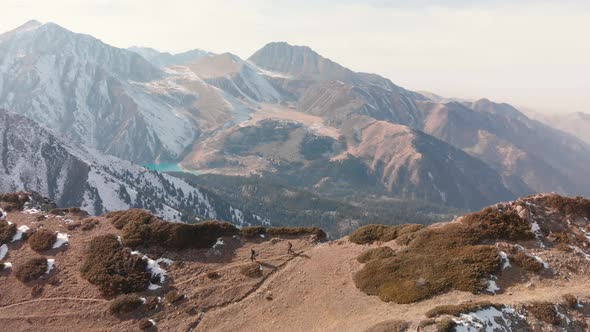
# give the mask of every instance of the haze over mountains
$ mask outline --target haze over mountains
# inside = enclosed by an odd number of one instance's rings
[[[55,24],[32,21],[0,36],[0,107],[34,121],[61,136],[54,144],[61,146],[64,139],[98,151],[94,156],[109,155],[138,164],[176,164],[197,173],[242,176],[261,176],[290,187],[331,198],[352,201],[359,196],[381,197],[427,202],[462,209],[476,209],[500,201],[538,192],[590,195],[590,145],[582,139],[529,118],[514,107],[484,99],[476,101],[452,101],[407,90],[378,75],[354,72],[320,55],[308,47],[290,45],[284,42],[269,43],[245,61],[230,53],[218,54],[197,50],[175,55],[137,47],[122,49],[112,47],[91,36],[74,33]],[[46,177],[36,183],[21,183],[13,186],[53,193],[57,201],[66,191],[61,187],[44,187],[38,183],[54,183],[57,173],[48,172]],[[116,161],[120,172],[130,168],[135,175],[139,166]],[[24,160],[36,160],[37,152],[22,148]],[[69,205],[84,205],[65,197]],[[6,171],[0,178],[11,176]]]

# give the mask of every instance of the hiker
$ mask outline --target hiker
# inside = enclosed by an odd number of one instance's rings
[[[255,261],[256,260],[255,256],[256,258],[256,253],[254,249],[251,249],[251,253],[250,257],[251,261]]]
[[[288,254],[295,254],[295,253],[292,248],[293,246],[291,242],[289,240],[288,245]]]

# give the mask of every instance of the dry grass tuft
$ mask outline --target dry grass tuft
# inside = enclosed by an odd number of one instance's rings
[[[314,236],[320,241],[327,239],[327,234],[321,229],[317,227],[279,227],[277,228],[269,228],[266,230],[269,235],[277,237],[283,236],[294,237],[305,236],[309,235]]]
[[[109,306],[109,310],[111,314],[116,315],[123,315],[128,314],[138,309],[144,302],[136,295],[122,295],[111,301]]]
[[[55,232],[45,229],[39,229],[29,236],[28,242],[29,246],[35,251],[40,253],[51,249],[53,245],[57,240],[57,236]]]
[[[206,274],[207,278],[208,278],[212,280],[216,280],[221,278],[222,276],[219,272],[215,271],[211,271]]]
[[[413,233],[423,228],[423,225],[415,224],[407,224],[392,226],[374,224],[370,224],[359,228],[348,237],[350,241],[357,244],[365,244],[372,243],[376,241],[388,242],[396,239],[401,236]]]
[[[7,212],[22,210],[25,204],[29,201],[29,197],[23,193],[5,193],[0,195],[0,208],[4,209]]]
[[[143,319],[138,322],[138,328],[141,330],[146,330],[151,328],[155,325],[148,319]]]
[[[483,302],[469,303],[460,304],[456,305],[446,305],[438,306],[429,310],[425,313],[426,317],[431,318],[435,318],[442,315],[448,315],[458,317],[462,314],[477,311],[491,307],[498,307],[487,300]]]
[[[15,234],[16,234],[17,229],[15,224],[7,224],[9,223],[4,220],[0,221],[0,245],[10,242]]]
[[[517,264],[519,266],[527,271],[532,272],[538,273],[544,270],[544,265],[540,262],[534,258],[520,251],[510,257],[510,260]]]
[[[30,259],[24,263],[18,266],[15,271],[15,275],[18,280],[24,283],[29,282],[36,280],[45,275],[48,267],[47,259],[43,257],[36,257]]]
[[[147,224],[155,220],[159,220],[152,213],[146,210],[140,209],[129,209],[129,210],[109,212],[110,213],[105,214],[105,218],[109,219],[115,228],[121,230],[126,225],[130,222],[138,222],[143,224]]]
[[[149,284],[150,274],[146,272],[147,263],[140,257],[132,254],[121,246],[114,235],[110,234],[95,237],[91,241],[87,249],[81,269],[81,275],[91,283],[99,287],[102,293],[106,295],[115,295],[125,293],[130,293],[145,290]]]
[[[170,304],[174,304],[182,300],[185,296],[182,294],[175,290],[172,290],[168,292],[165,297],[166,302]]]
[[[240,273],[245,276],[251,278],[258,278],[262,277],[262,271],[259,264],[255,263],[251,263],[244,266],[240,269]]]
[[[526,309],[536,318],[541,321],[551,325],[560,325],[561,321],[555,309],[554,303],[546,302],[535,302],[526,306]]]
[[[446,318],[436,323],[437,332],[453,332],[455,329],[456,325],[455,321],[450,318]]]
[[[254,226],[250,227],[243,227],[240,231],[240,235],[245,238],[253,238],[258,237],[261,235],[266,234],[267,231],[265,227],[261,226]]]
[[[549,206],[566,215],[570,215],[578,217],[590,217],[590,200],[579,196],[574,198],[566,197],[554,194],[542,198],[543,203]]]
[[[366,330],[365,332],[403,332],[407,331],[410,325],[409,323],[403,321],[397,320],[392,320],[388,321],[382,322]]]
[[[367,244],[372,243],[381,239],[384,235],[385,231],[389,229],[390,226],[374,224],[370,224],[359,228],[355,231],[349,236],[349,240],[354,243],[359,244]]]
[[[572,294],[565,294],[562,298],[562,303],[564,307],[568,308],[573,310],[578,309],[578,300],[576,296]]]
[[[459,222],[450,223],[434,228],[412,229],[412,233],[404,233],[404,241],[408,248],[390,257],[368,260],[365,266],[354,277],[357,287],[369,295],[377,295],[384,301],[393,301],[397,303],[411,303],[453,290],[457,290],[477,293],[486,289],[489,276],[497,272],[501,261],[496,247],[492,245],[495,241],[515,241],[535,238],[530,231],[530,225],[514,213],[488,209],[468,215]],[[355,236],[351,236],[351,241],[366,243],[381,238],[392,230],[379,225],[371,225],[359,230]]]
[[[383,246],[385,247],[381,247],[369,249],[360,254],[357,258],[357,260],[361,263],[365,263],[374,260],[378,259],[382,259],[394,256],[395,255],[395,251],[389,247]]]
[[[145,224],[145,220],[127,222],[122,230],[121,236],[124,244],[132,248],[140,247],[159,246],[172,249],[179,249],[196,248],[198,249],[209,248],[214,245],[218,238],[236,235],[239,231],[234,225],[224,222],[209,221],[196,224],[190,224],[167,222],[155,219],[153,219]]]
[[[473,228],[473,232],[477,234],[481,241],[486,240],[490,241],[499,240],[517,241],[534,239],[534,235],[531,231],[530,224],[521,218],[514,212],[501,211],[490,208],[487,208],[481,211],[466,215],[460,222],[469,225]]]

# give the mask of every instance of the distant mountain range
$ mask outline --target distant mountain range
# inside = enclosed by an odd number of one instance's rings
[[[426,202],[463,209],[475,209],[522,195],[550,191],[568,194],[590,194],[590,145],[581,139],[528,117],[512,106],[486,100],[468,101],[409,91],[376,74],[354,72],[322,56],[306,46],[293,46],[283,42],[267,44],[245,61],[230,53],[218,54],[197,50],[175,55],[141,47],[121,49],[110,46],[91,36],[74,33],[55,24],[32,21],[0,36],[0,107],[19,114],[55,131],[57,135],[108,155],[140,164],[172,163],[199,173],[238,176],[260,175],[285,185],[329,198],[355,201],[359,197],[383,197]]]

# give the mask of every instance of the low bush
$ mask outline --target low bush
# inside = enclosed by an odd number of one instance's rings
[[[562,298],[562,303],[564,306],[565,307],[571,309],[577,309],[578,307],[578,301],[577,297],[572,294],[565,294]]]
[[[92,218],[88,218],[81,221],[81,229],[84,231],[88,231],[93,229],[99,224],[99,220]]]
[[[409,323],[403,321],[397,320],[392,320],[388,321],[382,322],[366,330],[365,332],[403,332],[407,331],[410,325]]]
[[[149,284],[150,274],[146,271],[147,263],[139,255],[132,255],[129,251],[121,246],[114,235],[110,234],[95,237],[91,240],[86,252],[81,269],[81,275],[87,280],[98,287],[104,295],[113,295],[136,292],[145,290]]]
[[[479,241],[493,241],[501,239],[512,241],[527,240],[534,239],[534,234],[532,233],[530,224],[521,218],[514,212],[502,211],[490,208],[487,208],[481,211],[469,214],[462,218],[461,222],[472,227],[475,234],[479,235]]]
[[[172,290],[168,292],[165,297],[166,302],[170,304],[174,304],[178,302],[183,299],[184,299],[185,296],[177,291],[176,290]]]
[[[394,256],[395,252],[392,248],[385,246],[381,247],[369,249],[360,254],[357,258],[357,260],[361,263],[365,263],[374,260],[378,259],[382,259]]]
[[[128,314],[134,311],[140,307],[144,303],[138,296],[134,295],[123,295],[116,298],[110,302],[109,309],[110,313],[114,315],[123,315]]]
[[[160,220],[150,212],[146,210],[140,209],[129,209],[129,210],[109,212],[104,216],[111,221],[112,225],[116,228],[120,230],[126,225],[130,222],[137,222],[143,224],[147,224],[155,220]]]
[[[262,226],[253,226],[251,227],[243,227],[240,231],[240,235],[245,238],[253,238],[258,237],[261,235],[266,234],[266,228]]]
[[[523,252],[520,251],[510,257],[511,261],[512,261],[519,266],[527,271],[532,272],[538,273],[544,270],[544,265],[535,258],[530,256]]]
[[[350,241],[357,244],[368,244],[377,241],[388,242],[396,239],[401,236],[413,233],[423,228],[423,225],[415,224],[407,224],[391,226],[371,224],[359,228],[348,237]]]
[[[322,241],[327,238],[327,234],[321,229],[317,227],[280,227],[276,228],[268,228],[267,233],[272,236],[278,236],[276,237],[285,236],[303,236],[310,235],[315,236],[318,240]]]
[[[244,266],[240,269],[240,273],[245,276],[251,278],[258,278],[262,277],[262,271],[260,265],[256,263],[251,263]]]
[[[436,323],[437,332],[453,332],[455,329],[456,325],[455,321],[449,318],[446,318]]]
[[[22,264],[18,265],[15,271],[15,275],[17,279],[24,283],[33,281],[38,279],[46,274],[48,266],[47,260],[43,257],[36,257],[30,259]]]
[[[49,210],[48,213],[51,214],[55,215],[64,216],[68,214],[75,215],[81,217],[86,217],[88,216],[88,212],[79,208],[75,207],[71,207],[73,208],[57,208]]]
[[[48,250],[52,248],[53,244],[57,241],[57,234],[54,232],[47,229],[39,229],[29,236],[28,243],[31,248],[32,249],[37,252],[43,252]]]
[[[218,272],[214,271],[211,271],[206,274],[207,278],[214,280],[220,279],[222,275]]]
[[[25,193],[19,192],[21,193],[6,193],[0,194],[0,208],[4,209],[7,213],[8,212],[19,210],[22,210],[25,204],[29,201],[29,197]]]
[[[590,217],[590,200],[579,196],[574,198],[566,197],[554,194],[553,195],[549,195],[542,198],[542,202],[547,205],[566,215],[572,215],[578,217]]]
[[[535,302],[525,307],[530,313],[537,319],[548,324],[553,325],[560,325],[561,321],[555,309],[554,303],[546,302]]]
[[[352,233],[349,237],[350,241],[357,244],[367,244],[372,243],[381,239],[388,228],[389,230],[389,226],[383,225],[374,224],[370,224],[359,228]]]
[[[140,330],[144,330],[149,329],[154,326],[154,325],[151,320],[147,319],[143,319],[138,322],[138,327]]]
[[[486,278],[495,273],[499,269],[500,258],[497,250],[494,246],[480,245],[472,238],[467,226],[460,224],[449,224],[443,227],[420,232],[410,244],[407,250],[400,252],[395,256],[383,259],[369,261],[354,277],[357,287],[370,295],[378,295],[383,301],[393,301],[399,303],[408,303],[418,301],[454,289],[476,293],[486,288]]]
[[[458,317],[462,314],[472,312],[491,307],[498,307],[487,300],[486,302],[467,303],[455,305],[444,305],[435,307],[431,309],[425,313],[426,317],[431,318],[435,318],[442,315],[448,315]]]
[[[15,224],[10,224],[6,221],[2,220],[1,222],[0,220],[0,245],[8,243],[12,240],[13,237],[16,233],[17,229]]]
[[[236,235],[240,231],[233,225],[226,222],[214,222],[212,221],[195,224],[190,224],[160,221],[161,220],[152,220],[146,223],[143,221],[131,221],[126,223],[122,230],[121,237],[124,244],[132,248],[143,246],[147,247],[152,246],[160,246],[172,249],[181,249],[194,248],[198,249],[209,248],[215,244],[218,238],[223,237]]]

